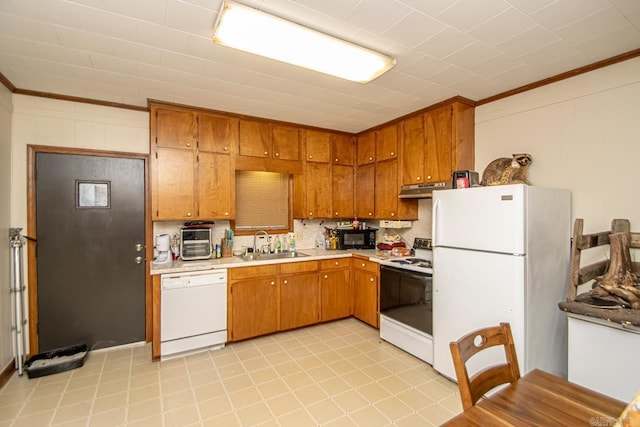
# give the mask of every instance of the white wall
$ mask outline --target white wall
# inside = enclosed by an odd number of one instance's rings
[[[587,73],[476,108],[476,170],[481,173],[490,161],[499,157],[510,157],[512,153],[528,152],[534,158],[529,170],[529,179],[533,185],[571,189],[572,194],[572,219],[584,218],[586,233],[609,230],[613,218],[626,218],[630,220],[632,231],[640,231],[640,200],[637,196],[640,174],[640,57],[620,63]]]
[[[43,145],[135,153],[149,153],[149,118],[147,112],[138,111],[21,95],[13,95],[12,143],[12,203],[11,218],[14,226],[26,228],[27,208],[26,195],[27,181],[27,145]]]
[[[149,120],[148,113],[144,112],[65,101],[21,95],[12,95],[13,111],[11,126],[11,152],[7,149],[7,156],[0,155],[0,173],[5,169],[2,164],[5,159],[11,159],[11,199],[10,211],[11,227],[23,227],[23,233],[27,234],[27,145],[41,145],[136,153],[149,153]],[[4,199],[4,178],[0,187],[0,205]],[[0,212],[0,228],[4,226]],[[8,235],[4,230],[0,229],[0,234]],[[25,267],[25,279],[27,274]]]
[[[11,250],[9,246],[9,230],[12,226],[10,219],[11,193],[11,107],[11,92],[0,84],[0,243],[0,371],[9,365],[13,357],[11,326],[11,301],[10,288],[11,284],[10,269]]]

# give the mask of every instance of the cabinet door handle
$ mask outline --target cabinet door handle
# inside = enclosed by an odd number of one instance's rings
[[[312,217],[313,216],[313,212],[309,212],[309,216]]]
[[[338,163],[339,161],[339,160],[337,157],[335,160],[335,163]]]
[[[339,265],[339,261],[336,261],[335,264],[337,267]]]
[[[187,148],[188,147],[191,147],[191,143],[186,143]]]
[[[365,265],[367,264],[363,263],[362,262],[361,267],[365,268],[367,266]]]
[[[374,282],[375,280],[372,276],[370,279],[370,282]]]
[[[369,159],[369,161],[373,161],[373,157],[369,157],[368,161]]]
[[[275,155],[275,157],[279,157],[279,153],[277,152],[273,155]]]
[[[427,179],[430,180],[432,179],[432,176],[427,176]]]
[[[266,150],[264,153],[264,156],[268,156],[268,152]]]
[[[370,212],[369,211],[368,216],[372,216],[373,214],[374,213]]]
[[[191,211],[190,213],[189,211],[187,214],[187,217],[191,217],[192,215]]]
[[[287,280],[283,280],[283,284],[285,285],[289,282]]]
[[[337,212],[335,212],[335,216],[337,217],[339,213]]]
[[[270,284],[272,286],[276,285],[275,284],[275,281],[271,281]]]
[[[324,279],[328,279],[328,275],[325,274],[324,277]]]
[[[419,176],[417,176],[416,180],[419,181],[421,180],[421,177]]]
[[[395,156],[395,152],[391,151],[393,152],[390,152],[390,156]]]
[[[228,212],[224,212],[224,216],[229,216],[229,213]]]
[[[394,217],[395,215],[396,214],[392,212],[390,215],[392,216],[390,217]]]
[[[309,159],[313,159],[313,156],[311,155],[308,156]]]

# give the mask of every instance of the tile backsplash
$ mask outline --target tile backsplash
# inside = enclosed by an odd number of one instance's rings
[[[403,229],[379,229],[378,237],[379,241],[385,233],[393,235],[398,234],[407,245],[411,246],[415,237],[431,238],[431,199],[419,200],[418,221],[412,221],[412,227]],[[312,220],[293,220],[297,249],[309,249],[315,247],[316,235],[324,233],[325,227],[336,228],[336,221],[331,219],[314,219]],[[183,221],[159,221],[153,223],[153,235],[168,234],[172,236],[180,230],[184,223]],[[219,243],[224,236],[224,230],[230,228],[230,221],[216,221],[212,228],[212,238],[214,244]],[[253,235],[247,236],[235,236],[233,249],[241,249],[253,246]],[[367,221],[367,226],[379,228],[378,221]],[[284,241],[282,233],[279,238]]]

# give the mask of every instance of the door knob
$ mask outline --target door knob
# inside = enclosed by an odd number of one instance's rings
[[[136,264],[141,264],[143,260],[144,259],[140,256],[139,256],[134,259],[134,260]]]
[[[137,243],[135,246],[135,250],[138,252],[140,252],[144,249],[144,245],[140,243]]]

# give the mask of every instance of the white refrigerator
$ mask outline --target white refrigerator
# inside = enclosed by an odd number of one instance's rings
[[[570,191],[517,184],[513,185],[434,191],[433,196],[433,321],[434,369],[452,379],[456,379],[449,344],[473,330],[506,322],[510,323],[522,375],[536,368],[567,378],[567,317],[558,307],[558,303],[566,298],[570,255]],[[475,355],[467,364],[470,375],[488,366],[505,361],[502,348],[493,348]]]

